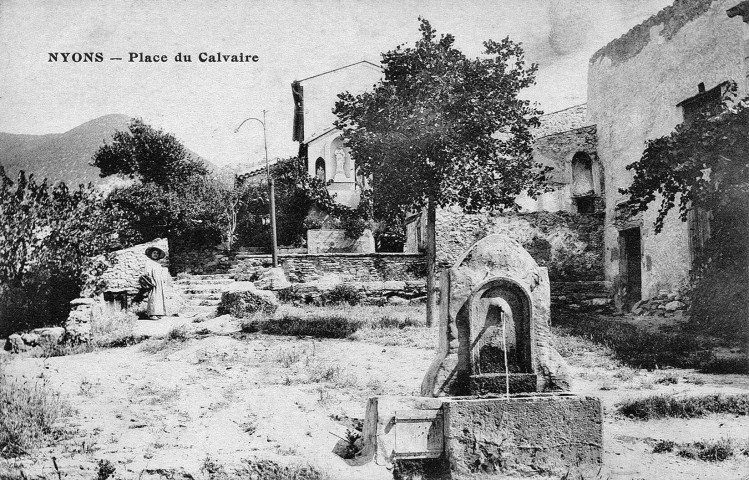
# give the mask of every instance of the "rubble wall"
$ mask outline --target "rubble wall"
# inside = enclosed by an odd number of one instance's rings
[[[85,274],[85,283],[80,297],[91,297],[107,291],[112,292],[126,292],[130,294],[136,294],[141,288],[139,280],[145,271],[146,257],[145,253],[146,249],[152,246],[160,249],[166,253],[166,257],[158,262],[164,267],[169,267],[169,247],[166,239],[157,239],[150,242],[133,246],[129,248],[116,251],[94,257]]]
[[[464,214],[454,208],[438,211],[437,228],[437,263],[442,266],[450,266],[475,242],[491,234],[503,234],[519,242],[531,255],[540,267],[548,267],[550,280],[554,282],[604,281],[603,262],[603,218],[601,214],[573,214],[566,212],[501,213],[491,214]]]
[[[376,253],[372,254],[296,254],[279,256],[279,266],[283,268],[288,280],[294,283],[313,281],[324,276],[337,276],[343,281],[371,282],[395,280],[403,281],[424,279],[426,272],[424,255],[420,254]],[[229,272],[246,280],[250,280],[271,265],[271,257],[267,255],[237,255]]]

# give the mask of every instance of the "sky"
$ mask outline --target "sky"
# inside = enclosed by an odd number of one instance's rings
[[[237,134],[233,131],[246,117],[260,117],[265,109],[269,157],[295,156],[299,145],[291,141],[293,110],[290,82],[362,60],[379,63],[380,53],[419,39],[418,16],[428,19],[437,32],[454,34],[457,47],[472,58],[481,54],[483,40],[509,38],[523,44],[528,61],[540,64],[536,85],[523,94],[547,113],[585,102],[588,59],[598,49],[669,4],[672,0],[383,0],[379,1],[339,0],[226,0],[213,2],[146,0],[0,0],[0,132],[31,134],[61,133],[99,116],[116,113],[136,117],[176,135],[189,148],[217,165],[259,163],[263,157],[263,134],[261,124],[249,121]],[[103,62],[49,62],[49,52],[102,52]],[[198,62],[200,52],[257,55],[258,62],[232,63]],[[128,62],[130,52],[168,57],[165,63]],[[192,55],[191,63],[173,61],[179,52]]]

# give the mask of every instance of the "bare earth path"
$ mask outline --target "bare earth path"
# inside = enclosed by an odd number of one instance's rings
[[[282,463],[312,464],[336,479],[390,479],[393,473],[378,466],[350,467],[332,451],[351,418],[363,418],[366,397],[377,395],[414,395],[435,352],[429,349],[359,341],[244,335],[229,336],[204,334],[181,342],[150,341],[134,346],[48,359],[14,357],[7,366],[8,373],[32,381],[46,381],[72,403],[77,411],[69,421],[73,436],[20,461],[27,473],[58,479],[51,457],[55,457],[64,479],[94,479],[98,460],[107,459],[116,467],[116,478],[209,478],[203,467],[207,459],[230,468],[249,458],[270,458]],[[684,459],[672,454],[652,454],[654,440],[667,439],[682,442],[728,437],[739,440],[749,440],[748,417],[719,416],[690,420],[634,421],[615,415],[614,404],[624,398],[667,392],[712,393],[749,392],[747,376],[698,375],[690,371],[667,371],[683,379],[673,386],[656,383],[662,372],[631,371],[625,376],[593,358],[592,352],[587,358],[572,358],[576,393],[600,396],[605,406],[605,468],[602,479],[749,479],[749,456],[716,463]]]

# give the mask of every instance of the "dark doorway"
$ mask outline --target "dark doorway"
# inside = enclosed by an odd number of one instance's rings
[[[620,260],[620,275],[622,288],[621,295],[623,308],[628,311],[637,302],[642,298],[641,254],[641,233],[639,227],[619,231],[619,243],[621,255]]]

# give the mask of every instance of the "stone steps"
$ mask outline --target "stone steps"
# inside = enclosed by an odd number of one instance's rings
[[[221,285],[200,285],[190,284],[192,285],[183,286],[179,289],[185,294],[197,294],[220,293],[224,291],[226,286],[231,284]]]
[[[173,281],[175,287],[193,307],[214,307],[220,303],[222,292],[235,282],[231,275],[226,273],[222,274],[198,275],[190,275]]]
[[[236,281],[232,278],[222,279],[202,279],[198,280],[192,279],[185,279],[173,281],[175,285],[223,285],[233,283]]]

